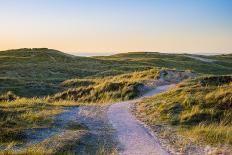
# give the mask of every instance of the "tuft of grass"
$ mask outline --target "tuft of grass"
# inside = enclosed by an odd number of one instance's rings
[[[232,127],[231,125],[227,125],[216,123],[207,124],[201,123],[203,124],[199,124],[191,128],[181,128],[180,127],[179,132],[186,136],[194,137],[194,138],[199,140],[200,142],[204,141],[205,143],[212,144],[232,144]]]
[[[13,93],[14,92],[8,91],[7,93],[0,95],[0,101],[12,101],[17,99],[19,97],[17,96]]]

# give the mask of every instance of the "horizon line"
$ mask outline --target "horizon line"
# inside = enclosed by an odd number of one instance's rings
[[[211,52],[201,51],[197,52],[191,51],[159,51],[141,50],[135,51],[131,50],[125,51],[99,51],[95,52],[89,51],[76,51],[62,50],[53,48],[41,47],[29,48],[31,47],[24,47],[22,48],[18,48],[6,49],[0,50],[1,51],[19,50],[22,49],[46,49],[59,51],[64,53],[71,54],[77,56],[108,56],[116,54],[125,53],[136,53],[143,52],[152,53],[175,54],[185,54],[202,55],[219,55],[228,54],[232,54],[232,52]],[[104,55],[101,55],[102,54]]]

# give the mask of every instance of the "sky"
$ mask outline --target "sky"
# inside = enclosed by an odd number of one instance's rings
[[[80,52],[83,53],[96,53],[142,51],[148,51],[188,53],[232,53],[232,0],[0,0],[0,50],[23,48],[50,48],[72,53]]]

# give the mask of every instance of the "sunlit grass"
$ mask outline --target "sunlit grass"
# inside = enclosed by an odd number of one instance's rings
[[[63,86],[68,87],[68,90],[64,91],[65,92],[58,93],[53,96],[51,96],[51,99],[58,100],[72,100],[77,101],[83,103],[107,103],[119,101],[132,99],[141,95],[141,91],[145,85],[145,81],[150,80],[155,80],[155,79],[159,74],[160,69],[156,68],[153,69],[139,72],[136,72],[115,76],[112,76],[103,78],[87,79],[75,79],[69,80],[62,82]]]
[[[180,128],[178,131],[182,134],[188,137],[194,137],[197,141],[201,142],[205,142],[209,144],[213,144],[217,143],[222,144],[232,144],[232,126],[230,125],[219,124],[217,123],[207,124],[201,123],[203,124],[200,124],[191,128]]]
[[[190,80],[182,83],[178,85],[173,89],[169,91],[144,100],[144,101],[136,105],[136,110],[138,115],[145,121],[150,124],[155,124],[164,123],[172,125],[177,128],[180,134],[184,134],[198,142],[208,143],[213,144],[231,144],[232,134],[232,108],[232,76],[222,76],[220,77],[209,77],[199,78],[194,80]]]
[[[18,99],[11,101],[1,101],[0,104],[0,115],[1,113],[0,122],[0,144],[5,146],[14,145],[12,144],[17,145],[21,144],[27,140],[25,130],[28,129],[44,128],[48,128],[53,126],[53,116],[54,116],[62,112],[66,112],[64,106],[75,106],[80,105],[75,102],[69,101],[58,101],[54,103],[50,102],[46,99],[36,98],[18,98]]]
[[[136,71],[142,71],[154,68],[165,68],[181,70],[191,70],[197,73],[206,74],[217,74],[219,75],[232,73],[231,55],[227,55],[209,56],[209,59],[213,59],[218,60],[213,63],[208,63],[193,59],[181,54],[167,54],[148,52],[135,52],[112,55],[113,56],[97,57],[81,57],[73,56],[51,49],[42,48],[40,49],[21,49],[4,51],[0,51],[0,63],[1,67],[0,74],[0,81],[1,85],[0,90],[0,94],[10,91],[21,97],[29,97],[53,95],[64,90],[63,85],[61,83],[69,79],[101,78],[118,75],[135,72]],[[75,84],[88,84],[83,81],[77,82],[76,80]]]

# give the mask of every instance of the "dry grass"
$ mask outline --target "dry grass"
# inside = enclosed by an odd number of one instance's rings
[[[138,114],[142,119],[148,123],[153,125],[161,123],[166,123],[171,125],[177,128],[180,134],[182,134],[193,139],[197,142],[200,142],[210,144],[232,144],[232,127],[231,129],[232,121],[232,82],[231,84],[232,78],[231,76],[224,76],[220,77],[215,77],[197,78],[199,79],[184,82],[178,85],[173,89],[165,93],[149,98],[145,100],[141,103],[137,105],[136,110]]]
[[[0,112],[1,116],[0,121],[0,145],[7,147],[8,146],[20,145],[26,141],[27,139],[25,132],[26,129],[47,128],[49,128],[53,126],[53,116],[65,111],[64,105],[65,106],[77,106],[78,104],[74,102],[68,101],[58,102],[52,103],[45,99],[33,98],[30,99],[26,98],[18,98],[18,99],[11,101],[1,101],[0,104]]]
[[[56,127],[54,123],[54,119],[56,115],[66,111],[67,106],[76,106],[83,105],[77,103],[73,101],[61,101],[51,102],[46,98],[42,99],[38,98],[17,98],[16,100],[10,101],[0,101],[0,112],[2,117],[0,119],[0,146],[6,149],[1,150],[0,154],[66,154],[74,154],[82,152],[85,154],[116,154],[116,149],[113,144],[106,143],[106,135],[102,138],[91,133],[88,127],[82,123],[74,122],[73,121],[67,122],[67,125],[64,130],[60,133],[46,139],[36,144],[30,145],[24,148],[17,150],[11,149],[17,146],[23,146],[29,140],[26,133],[25,133],[27,129],[32,129],[34,130],[44,128],[51,128]],[[109,140],[112,137],[108,137]]]
[[[145,81],[148,80],[154,80],[159,74],[160,69],[153,69],[145,71],[137,72],[126,74],[116,76],[112,76],[104,78],[88,79],[74,79],[65,81],[61,84],[69,89],[65,91],[57,94],[51,97],[51,99],[58,100],[74,100],[79,102],[90,103],[107,103],[112,102],[132,99],[141,95],[141,92],[144,86]]]

